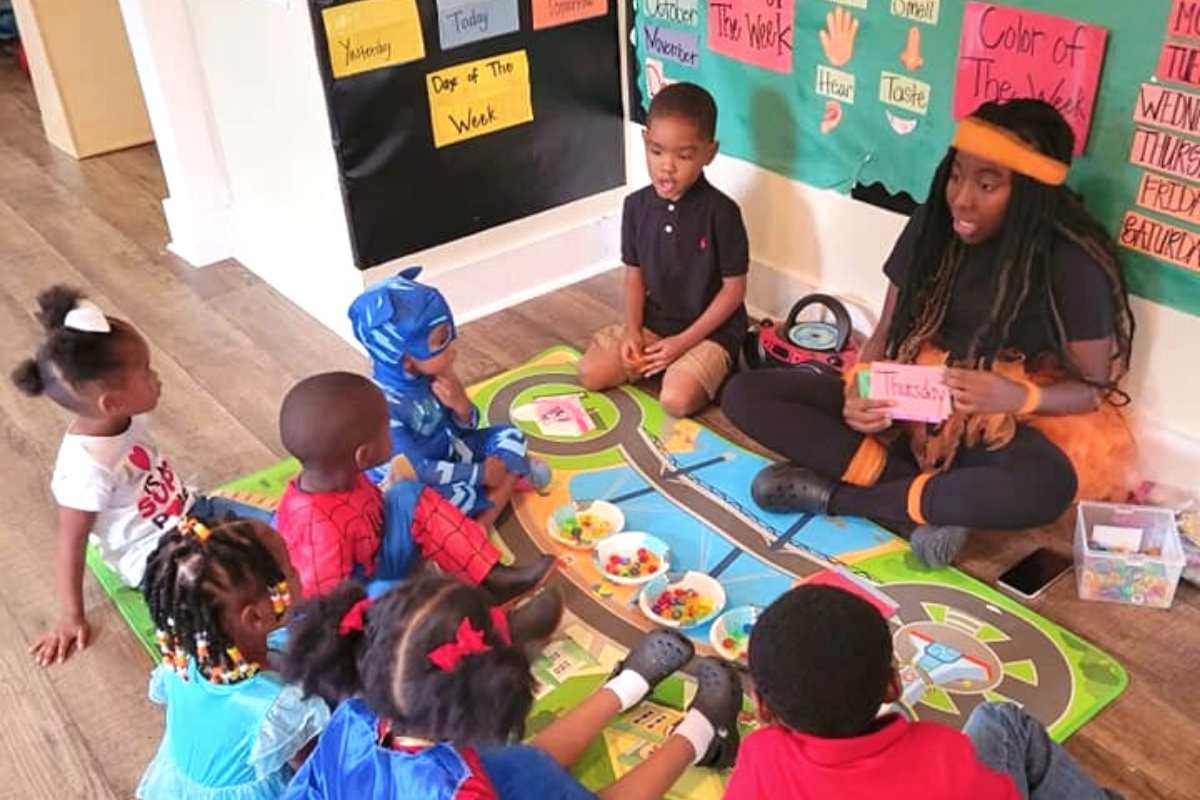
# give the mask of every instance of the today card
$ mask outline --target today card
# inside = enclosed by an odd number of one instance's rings
[[[924,366],[883,362],[873,362],[870,369],[869,388],[867,395],[870,399],[889,400],[896,404],[889,410],[893,419],[931,423],[940,423],[949,417],[952,411],[950,391],[944,381],[944,368],[939,366]]]

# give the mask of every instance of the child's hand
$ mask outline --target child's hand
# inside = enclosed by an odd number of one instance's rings
[[[644,377],[651,377],[665,370],[673,363],[685,354],[689,348],[684,340],[678,336],[671,336],[659,340],[645,349],[646,356],[643,368]]]
[[[1024,405],[1027,389],[1021,384],[1003,377],[991,371],[956,368],[946,368],[944,381],[951,391],[955,410],[970,414],[1015,413]]]
[[[42,635],[29,649],[35,661],[42,667],[64,662],[76,651],[84,649],[88,643],[90,631],[86,618],[82,617],[67,616],[60,619],[52,630]]]
[[[483,480],[485,487],[492,488],[500,485],[508,475],[508,471],[502,460],[496,456],[488,456],[484,463],[484,473]]]
[[[870,435],[884,431],[893,423],[888,409],[895,403],[889,400],[873,400],[859,396],[858,383],[855,379],[845,384],[843,415],[847,425],[858,432]]]
[[[644,342],[640,331],[632,333],[628,333],[621,344],[620,355],[622,362],[639,370],[643,370],[645,359],[644,352]]]
[[[453,372],[434,377],[432,384],[432,390],[436,398],[443,404],[452,410],[460,420],[465,421],[470,419],[472,410],[472,404],[461,381]]]

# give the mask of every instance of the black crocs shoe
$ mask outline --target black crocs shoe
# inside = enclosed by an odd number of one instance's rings
[[[612,671],[613,678],[623,670],[630,670],[641,676],[649,685],[651,690],[669,676],[676,672],[692,660],[695,650],[694,645],[690,639],[676,630],[664,629],[656,629],[646,634],[642,639]]]
[[[698,689],[687,710],[696,710],[706,718],[714,728],[715,735],[707,751],[696,765],[722,769],[733,766],[740,741],[737,721],[743,705],[744,695],[740,675],[730,664],[712,657],[703,657],[696,661]]]
[[[557,588],[551,587],[539,592],[508,611],[508,623],[512,644],[520,648],[531,657],[535,656],[549,641],[557,631],[563,617],[564,603],[561,592]]]
[[[509,566],[497,562],[480,584],[481,588],[489,593],[497,605],[509,605],[540,588],[551,576],[559,563],[556,557],[543,553],[530,563]]]
[[[839,483],[812,470],[789,463],[779,463],[766,467],[755,476],[751,489],[752,498],[764,510],[775,513],[793,513],[806,512],[816,514],[826,514],[831,494]]]

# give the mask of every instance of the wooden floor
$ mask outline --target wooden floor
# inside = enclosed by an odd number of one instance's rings
[[[80,285],[109,312],[130,320],[147,333],[165,389],[154,423],[160,443],[199,487],[211,487],[283,457],[275,426],[279,399],[297,378],[333,368],[362,370],[365,362],[356,352],[234,262],[196,271],[167,254],[160,202],[166,191],[154,148],[146,147],[78,163],[52,149],[42,134],[31,89],[0,50],[0,333],[8,363],[32,353],[39,334],[30,312],[38,292],[55,281]],[[68,415],[46,400],[29,400],[4,381],[0,385],[4,478],[0,485],[0,660],[0,798],[130,798],[160,736],[161,713],[144,698],[150,661],[89,575],[85,589],[95,642],[82,656],[48,672],[33,666],[25,649],[58,613],[51,575],[55,540],[54,506],[48,489],[49,473]],[[1037,605],[1041,613],[1103,646],[1129,668],[1132,683],[1123,697],[1070,740],[1069,748],[1095,775],[1132,798],[1200,798],[1200,595],[1182,587],[1173,611],[1160,612],[1081,603],[1064,581]],[[592,330],[617,318],[620,285],[612,274],[546,296],[463,327],[459,365],[465,379],[474,381],[513,365],[546,347],[563,342],[583,346]],[[976,537],[968,547],[965,569],[987,580],[1041,539],[1066,548],[1062,531]],[[711,411],[705,421],[721,429],[724,421]]]

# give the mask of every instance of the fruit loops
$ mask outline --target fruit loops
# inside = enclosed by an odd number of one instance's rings
[[[607,574],[624,579],[650,576],[657,573],[661,568],[662,562],[659,556],[643,547],[638,549],[635,557],[625,557],[614,554],[610,556],[604,565],[604,569]]]
[[[701,595],[695,589],[668,588],[656,597],[652,604],[652,609],[655,614],[664,619],[673,621],[681,625],[689,625],[710,615],[715,607],[712,600]]]
[[[721,647],[727,657],[737,660],[745,660],[747,655],[749,636],[753,627],[753,623],[748,622],[743,624],[739,628],[727,629],[726,634],[720,641]]]
[[[1121,562],[1097,561],[1086,564],[1080,571],[1079,594],[1084,599],[1110,601],[1162,607],[1166,607],[1173,593],[1174,581],[1167,576],[1165,568],[1161,565],[1132,566]]]
[[[606,536],[612,532],[613,527],[610,522],[589,512],[581,512],[575,516],[566,519],[560,527],[560,532],[563,537],[578,543],[589,543]]]

